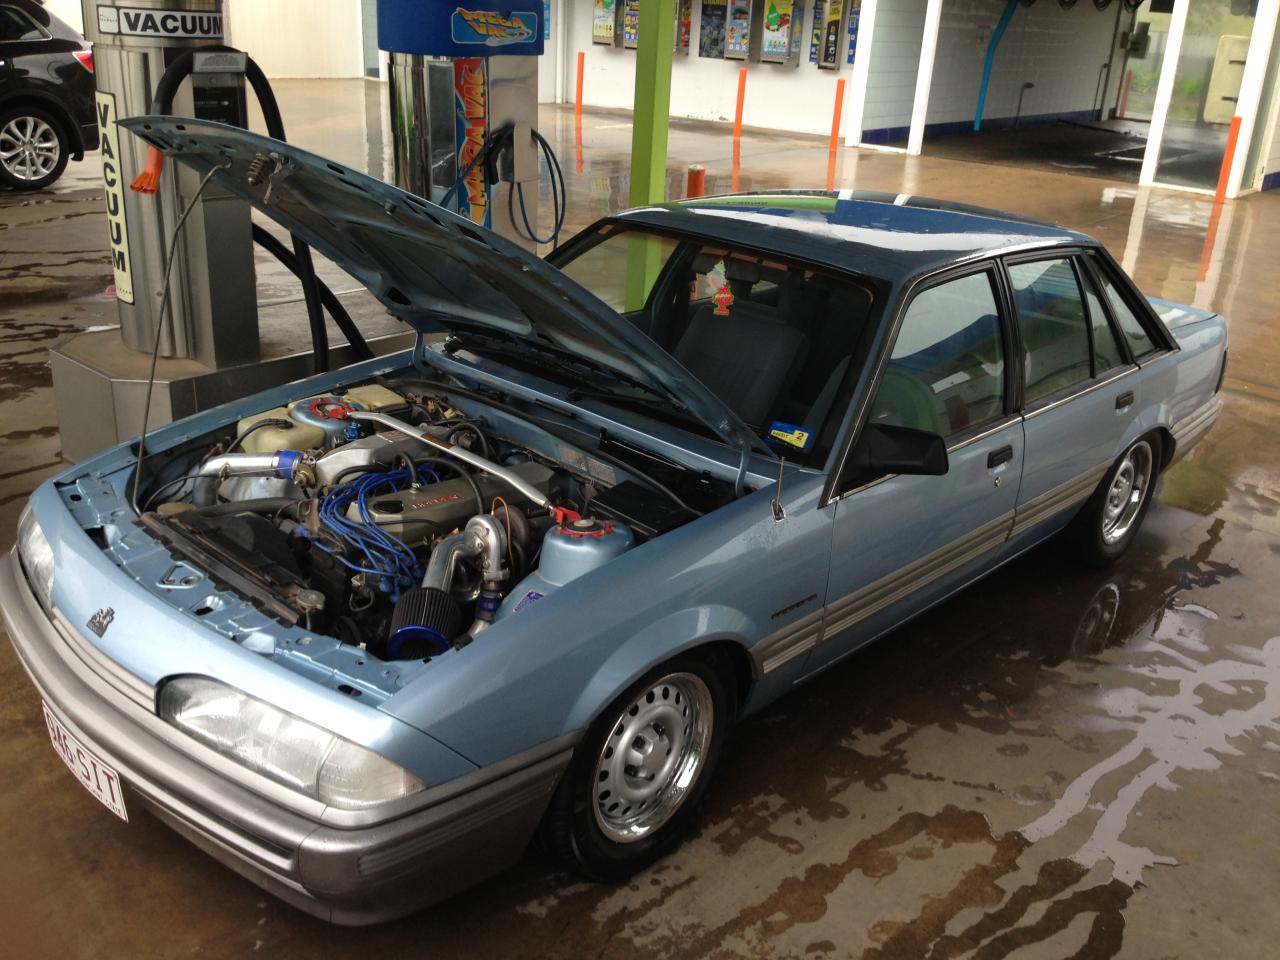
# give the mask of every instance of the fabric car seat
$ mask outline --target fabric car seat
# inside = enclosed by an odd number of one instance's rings
[[[705,303],[696,311],[674,351],[677,360],[725,403],[745,422],[754,427],[762,426],[785,390],[807,351],[807,338],[802,331],[783,322],[777,308],[748,300],[749,289],[758,277],[758,266],[730,259],[726,263],[726,276],[735,299],[727,308]]]

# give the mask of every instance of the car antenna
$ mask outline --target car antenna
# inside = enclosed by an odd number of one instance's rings
[[[783,484],[783,479],[786,463],[785,457],[781,457],[780,460],[778,480],[775,489],[774,496],[771,502],[774,522],[779,522],[785,519],[785,511],[781,502],[781,495]]]

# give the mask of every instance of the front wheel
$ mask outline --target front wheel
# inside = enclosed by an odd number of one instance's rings
[[[1099,487],[1073,522],[1075,537],[1083,560],[1093,566],[1106,566],[1118,559],[1130,546],[1150,506],[1158,473],[1159,442],[1147,436],[1134,442],[1115,463]]]
[[[625,692],[603,712],[581,744],[554,797],[544,825],[546,840],[561,863],[596,881],[621,881],[656,861],[678,845],[697,819],[722,751],[725,734],[735,707],[733,692],[720,663],[714,658],[686,654],[657,667]]]

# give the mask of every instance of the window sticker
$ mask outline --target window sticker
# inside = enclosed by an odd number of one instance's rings
[[[773,421],[769,426],[767,438],[771,443],[788,445],[807,453],[812,447],[815,439],[814,432],[799,426],[780,421]]]

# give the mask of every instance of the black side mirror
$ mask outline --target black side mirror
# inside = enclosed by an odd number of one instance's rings
[[[941,436],[917,429],[890,425],[868,424],[864,429],[852,453],[853,466],[863,476],[881,476],[889,474],[920,475],[942,475],[947,473],[949,466],[945,441]]]

